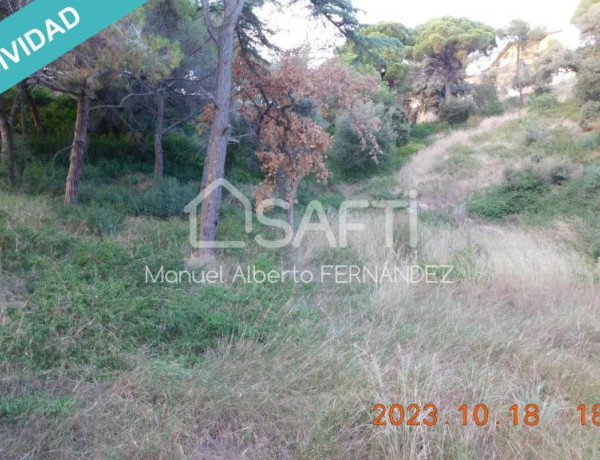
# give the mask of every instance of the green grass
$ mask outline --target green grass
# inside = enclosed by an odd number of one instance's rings
[[[480,164],[473,154],[477,153],[473,147],[466,145],[459,145],[452,148],[450,157],[442,161],[435,167],[434,171],[456,177],[468,177],[479,168]]]
[[[422,143],[427,141],[432,135],[437,134],[448,129],[445,124],[440,122],[436,122],[434,123],[425,123],[413,125],[411,128],[411,141],[414,143]]]
[[[494,219],[501,219],[508,216],[520,214],[545,223],[549,220],[556,217],[570,217],[591,218],[600,211],[600,194],[598,190],[589,186],[584,179],[574,179],[562,184],[549,186],[542,181],[534,173],[525,171],[514,175],[503,184],[489,188],[483,192],[472,196],[469,202],[469,211],[475,214]]]
[[[0,396],[0,422],[19,423],[25,423],[28,417],[32,416],[43,417],[63,417],[69,414],[73,410],[74,400],[69,396],[63,396],[55,398],[51,398],[47,393],[41,392],[25,395],[21,397],[8,396],[4,395]]]
[[[534,457],[562,458],[573,454],[589,458],[598,457],[598,439],[593,430],[566,423],[582,400],[594,405],[600,393],[597,365],[598,326],[597,287],[573,281],[590,261],[555,242],[546,229],[557,217],[577,221],[590,249],[600,241],[598,231],[600,172],[585,161],[592,148],[576,146],[566,160],[586,170],[557,181],[533,168],[510,174],[505,182],[472,197],[469,204],[481,219],[515,223],[499,231],[437,211],[422,212],[420,224],[424,237],[416,260],[404,253],[374,251],[370,234],[347,249],[323,249],[322,241],[311,241],[302,256],[305,264],[448,264],[456,266],[453,286],[365,285],[263,285],[193,286],[145,285],[144,266],[181,270],[189,253],[188,221],[180,215],[180,196],[194,183],[166,181],[164,188],[143,175],[129,173],[104,182],[91,170],[82,206],[68,211],[60,206],[60,190],[55,199],[0,191],[0,455],[9,458],[47,457],[70,458],[344,458],[409,458]],[[459,405],[487,404],[493,416],[506,417],[510,404],[539,403],[543,422],[534,429],[499,429],[456,425],[419,429],[371,426],[374,403],[420,404],[424,401],[437,403],[440,420],[456,420]],[[544,136],[525,146],[526,124],[519,120],[511,132],[488,134],[493,146],[504,136],[514,142],[497,151],[516,164],[538,152],[540,165],[559,154],[560,142],[552,142],[544,152]],[[252,265],[266,271],[297,262],[289,253],[265,251],[250,243],[245,250],[219,253],[219,261],[230,267]],[[225,199],[219,237],[252,240],[256,233],[270,235],[263,226],[246,236],[240,206]],[[333,212],[345,197],[339,188],[306,180],[299,198],[299,215],[310,200],[317,199]],[[400,198],[393,172],[373,176],[353,189],[374,198]],[[466,172],[478,166],[469,160],[480,151],[458,147],[444,167]],[[399,156],[410,157],[428,142],[424,140],[400,148]],[[134,204],[144,196],[153,197],[143,213]],[[373,223],[372,215],[356,213],[356,221]]]
[[[567,124],[560,120],[550,119],[537,115],[530,115],[508,122],[501,128],[491,133],[486,133],[474,136],[471,140],[476,144],[481,145],[481,152],[503,159],[511,158],[520,159],[530,156],[544,157],[560,155],[562,157],[567,157],[578,161],[584,159],[595,146],[590,140],[582,137],[575,127]]]
[[[372,200],[399,200],[404,198],[402,192],[397,192],[398,185],[395,176],[391,175],[386,175],[373,178],[366,182],[364,186],[360,189],[361,193],[367,194]]]
[[[542,100],[536,100],[534,99],[532,108],[534,112],[548,119],[555,119],[566,118],[574,121],[579,122],[581,118],[581,105],[576,99],[570,98],[563,102],[552,100],[552,97],[542,96]]]
[[[186,221],[145,219],[141,230],[115,228],[98,236],[89,222],[77,220],[81,216],[89,220],[100,207],[82,205],[77,211],[68,211],[42,198],[44,211],[36,215],[18,215],[13,196],[0,192],[0,261],[3,272],[24,280],[24,290],[18,304],[7,308],[7,323],[0,325],[0,354],[3,360],[40,370],[66,366],[73,367],[90,366],[100,369],[119,369],[127,367],[128,356],[143,349],[150,353],[198,361],[205,350],[216,345],[220,339],[240,337],[261,340],[279,328],[280,319],[276,311],[292,297],[292,286],[266,285],[258,291],[250,285],[221,286],[179,286],[146,284],[145,267],[149,266],[154,274],[163,266],[168,270],[183,271],[188,243],[188,226]],[[244,262],[269,270],[276,267],[277,259],[258,254]],[[19,197],[20,201],[33,201],[33,198]],[[128,239],[122,238],[128,233],[134,233]],[[121,228],[126,220],[121,216]]]
[[[548,187],[534,174],[529,172],[518,173],[508,179],[504,184],[497,186],[491,188],[482,193],[476,194],[469,199],[468,208],[470,213],[492,219],[501,219],[514,214],[525,213],[537,213],[542,207],[543,198],[549,191]]]
[[[500,185],[491,187],[470,197],[468,201],[468,210],[472,215],[495,221],[513,222],[542,227],[547,227],[557,220],[565,220],[572,223],[578,235],[576,247],[596,260],[600,257],[600,187],[596,167],[589,167],[582,178],[572,179],[553,185],[547,184],[531,171],[523,171],[510,176],[506,182]]]

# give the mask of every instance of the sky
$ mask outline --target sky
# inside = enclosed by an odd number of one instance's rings
[[[463,16],[486,23],[497,28],[504,26],[511,20],[517,18],[523,19],[533,25],[542,25],[552,29],[559,29],[569,26],[570,20],[580,0],[504,0],[500,1],[470,0],[426,0],[390,2],[389,0],[353,0],[353,6],[366,12],[360,18],[366,22],[397,21],[413,27],[434,17],[438,17],[447,15],[459,17]]]
[[[500,1],[472,0],[418,0],[414,1],[382,0],[353,0],[353,5],[362,11],[359,15],[359,19],[362,23],[399,22],[411,27],[421,24],[430,19],[447,15],[481,21],[496,28],[500,28],[515,18],[523,19],[533,26],[545,26],[549,31],[562,30],[561,39],[567,46],[576,47],[578,40],[578,32],[569,22],[580,0],[504,0]],[[283,11],[268,9],[265,14],[278,31],[275,42],[285,49],[297,47],[308,42],[317,54],[331,52],[331,47],[339,42],[331,28],[315,22],[308,24],[306,20],[306,10],[299,8],[287,8]]]

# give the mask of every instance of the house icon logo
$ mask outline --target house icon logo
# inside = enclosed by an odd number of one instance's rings
[[[245,230],[248,234],[252,232],[253,226],[253,215],[252,206],[247,197],[227,180],[222,178],[216,180],[209,185],[195,198],[184,208],[184,212],[190,215],[190,242],[193,247],[199,249],[243,249],[247,244],[243,241],[201,241],[199,234],[198,220],[200,213],[200,207],[204,200],[220,188],[225,189],[243,205],[245,210]]]

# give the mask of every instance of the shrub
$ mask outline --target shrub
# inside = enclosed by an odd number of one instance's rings
[[[508,172],[506,182],[502,185],[489,188],[488,190],[472,197],[468,202],[468,206],[469,212],[489,218],[494,219],[500,219],[515,214],[527,211],[534,212],[539,209],[543,196],[548,190],[548,186],[542,182],[538,176],[530,171],[520,171],[518,172]]]
[[[548,184],[560,184],[571,179],[572,175],[576,168],[574,163],[567,159],[558,159],[552,158],[545,161],[541,161],[532,168],[537,175],[539,179]]]
[[[157,180],[150,189],[142,192],[137,196],[134,197],[134,204],[137,214],[164,218],[182,215],[184,207],[198,194],[200,188],[198,183],[193,183],[183,184],[174,178],[162,178]]]
[[[565,162],[565,163],[553,165],[548,171],[547,177],[551,184],[559,184],[569,180],[574,169],[572,164]]]
[[[28,192],[34,194],[42,194],[59,195],[64,192],[65,182],[67,174],[67,169],[59,168],[54,168],[35,159],[33,162],[27,164],[23,174],[23,179],[24,189]]]
[[[594,132],[583,137],[583,144],[586,149],[591,150],[595,150],[600,148],[600,129],[599,129]]]
[[[551,142],[551,130],[547,124],[538,119],[527,119],[524,123],[524,143],[526,146],[530,146],[534,144],[546,143]]]
[[[477,109],[477,113],[485,117],[493,116],[502,114],[504,112],[504,108],[499,98],[496,81],[497,79],[495,75],[490,75],[485,77],[481,84],[473,86],[472,94]]]
[[[333,142],[330,153],[341,173],[347,177],[355,176],[366,173],[371,173],[388,165],[393,154],[395,154],[397,137],[392,125],[392,114],[384,108],[383,104],[365,104],[353,112],[345,113],[338,117]],[[374,146],[367,138],[366,147],[362,142],[361,136],[357,130],[356,126],[369,126],[375,120],[380,120],[380,128],[375,135],[376,140],[382,152],[374,157]]]
[[[440,119],[451,125],[454,125],[466,122],[472,114],[474,114],[476,110],[475,102],[471,98],[465,97],[461,97],[442,101],[440,104],[438,114]]]
[[[82,184],[80,199],[82,203],[116,209],[123,213],[132,215],[157,217],[163,219],[183,215],[183,209],[198,193],[200,188],[198,183],[182,183],[175,178],[169,177],[158,179],[148,179],[138,182],[138,177],[134,175],[129,184],[114,183],[107,185]],[[106,220],[110,220],[110,216],[107,211],[99,212]]]
[[[592,58],[584,61],[577,75],[576,92],[578,98],[582,101],[600,101],[600,70],[598,67],[596,58]]]
[[[425,141],[429,137],[433,135],[442,131],[443,129],[442,123],[421,123],[412,126],[411,131],[411,138],[414,142]]]
[[[396,144],[399,147],[403,146],[409,143],[411,139],[411,127],[409,122],[404,111],[400,108],[393,108],[391,114],[391,118],[392,128],[397,137]]]
[[[163,141],[165,174],[170,176],[174,176],[183,181],[197,180],[202,177],[204,160],[203,147],[202,139],[197,135],[177,134],[173,134],[164,137]]]
[[[556,108],[559,104],[559,102],[555,95],[547,93],[532,96],[529,103],[531,110],[537,113],[544,113],[548,111]]]
[[[585,129],[589,127],[589,123],[594,121],[600,118],[600,101],[587,101],[581,108],[581,118],[580,125]]]

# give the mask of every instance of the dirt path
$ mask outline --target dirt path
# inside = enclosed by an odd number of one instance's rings
[[[472,177],[454,178],[439,173],[436,169],[445,159],[449,150],[455,146],[464,145],[469,145],[474,147],[471,138],[500,128],[509,121],[519,118],[520,113],[512,113],[501,116],[484,119],[478,127],[456,131],[438,140],[414,156],[409,163],[396,176],[399,187],[398,191],[417,190],[425,207],[440,209],[445,209],[455,206],[459,206],[466,196],[474,190],[498,181],[502,176],[503,165],[491,158],[485,158],[477,172]]]

